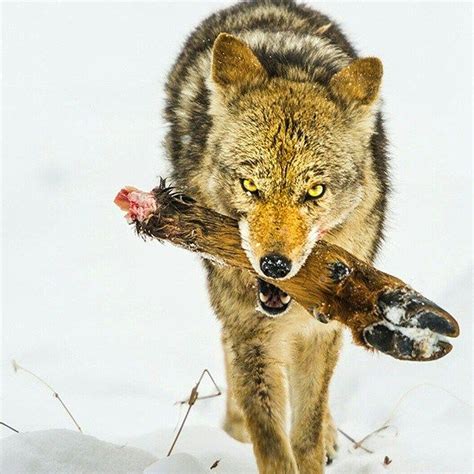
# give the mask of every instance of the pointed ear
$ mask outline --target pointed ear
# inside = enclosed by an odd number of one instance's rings
[[[338,72],[331,78],[329,86],[332,94],[346,105],[370,105],[377,99],[383,73],[383,67],[381,61],[377,58],[362,58],[355,60]]]
[[[212,55],[211,77],[214,83],[224,88],[231,86],[235,86],[258,85],[267,79],[268,75],[258,59],[252,51],[244,42],[229,34],[225,33],[221,33],[216,39],[213,46]]]

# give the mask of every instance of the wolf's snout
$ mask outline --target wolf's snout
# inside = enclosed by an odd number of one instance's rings
[[[284,257],[278,254],[273,254],[263,257],[260,261],[260,267],[264,275],[274,279],[283,278],[288,275],[291,270],[292,266],[291,261]]]

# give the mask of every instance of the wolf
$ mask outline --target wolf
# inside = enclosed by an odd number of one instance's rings
[[[167,79],[165,117],[169,125],[165,143],[175,185],[203,205],[238,219],[243,247],[257,275],[278,279],[291,278],[304,264],[316,241],[322,238],[343,247],[361,259],[371,263],[381,243],[389,185],[387,148],[379,95],[383,66],[378,58],[360,58],[337,25],[324,14],[289,0],[261,0],[239,3],[214,14],[201,23],[188,38]],[[335,321],[323,325],[278,288],[246,272],[205,262],[211,304],[221,324],[228,390],[224,429],[238,441],[252,442],[259,473],[321,473],[337,452],[337,431],[328,406],[328,388],[341,348],[341,329]]]

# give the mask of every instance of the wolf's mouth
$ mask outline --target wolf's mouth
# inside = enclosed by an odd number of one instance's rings
[[[284,313],[290,305],[292,298],[287,294],[273,285],[258,278],[257,280],[258,284],[257,286],[258,294],[258,302],[263,312],[273,317],[278,316]]]

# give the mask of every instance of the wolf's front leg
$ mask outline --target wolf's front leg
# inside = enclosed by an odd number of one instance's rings
[[[316,334],[311,337],[300,337],[295,343],[294,353],[289,372],[290,376],[292,419],[291,442],[298,465],[301,474],[320,474],[324,472],[324,464],[332,462],[336,449],[336,430],[329,411],[328,402],[328,389],[330,380],[336,364],[341,343],[340,329]]]
[[[238,441],[246,443],[251,441],[246,425],[242,409],[241,409],[236,400],[234,394],[235,390],[234,385],[235,385],[233,371],[233,353],[231,348],[224,335],[222,336],[222,342],[224,353],[227,386],[226,409],[224,424],[223,428],[228,434]]]
[[[283,365],[275,360],[268,352],[268,346],[260,339],[255,338],[233,346],[235,353],[233,361],[234,387],[234,394],[243,411],[252,442],[260,474],[295,474],[299,472],[285,428],[285,412],[287,396],[287,383]]]
[[[225,424],[226,431],[234,437],[245,438],[248,433],[252,442],[260,473],[269,474],[298,474],[297,466],[285,428],[285,411],[287,399],[287,384],[282,351],[282,344],[275,343],[274,338],[275,325],[273,320],[255,311],[255,306],[257,299],[255,279],[245,272],[233,269],[207,264],[209,289],[212,305],[223,327],[223,342],[225,353],[228,384],[228,403]]]

